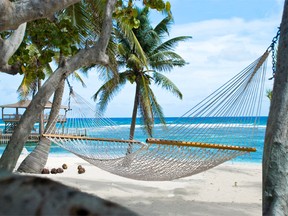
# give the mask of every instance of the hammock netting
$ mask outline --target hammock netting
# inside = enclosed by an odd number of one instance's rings
[[[71,96],[69,103],[69,109],[66,114],[67,119],[65,123],[57,123],[55,127],[48,129],[44,135],[53,142],[98,167],[114,174],[133,179],[154,181],[171,180],[192,175],[209,169],[238,156],[255,151],[255,136],[259,119],[264,90],[264,81],[266,77],[266,61],[269,54],[267,50],[263,55],[186,113],[175,122],[161,129],[157,127],[154,132],[153,137],[146,140],[129,140],[129,134],[109,119],[96,112],[94,108],[79,95],[74,92]]]

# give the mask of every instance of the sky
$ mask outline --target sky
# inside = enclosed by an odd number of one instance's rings
[[[165,116],[170,117],[177,117],[183,114],[263,54],[276,34],[281,21],[284,0],[182,0],[170,0],[175,24],[171,26],[170,33],[170,37],[183,36],[192,36],[191,40],[179,44],[175,50],[179,54],[189,63],[185,67],[172,69],[172,71],[164,74],[178,86],[183,95],[182,100],[156,86],[152,87],[160,105],[162,106]],[[109,104],[104,116],[113,117],[131,117],[135,90],[135,86],[127,83],[125,87],[119,92]],[[0,105],[18,102],[17,88],[21,82],[21,76],[12,76],[0,72]],[[99,80],[97,71],[92,70],[87,77],[84,78],[87,88],[84,88],[74,80],[70,80],[75,91],[94,105],[97,104],[90,98],[104,82]],[[273,82],[267,79],[272,76],[271,55],[268,60],[267,71],[267,76],[265,88],[267,90],[272,88]],[[267,116],[269,109],[269,100],[265,97],[263,101],[262,111],[261,115]],[[162,13],[153,12],[150,17],[156,25],[163,17]]]

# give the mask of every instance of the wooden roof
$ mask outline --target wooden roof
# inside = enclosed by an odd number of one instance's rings
[[[32,100],[22,100],[24,101],[20,101],[16,103],[10,104],[0,105],[0,108],[27,108],[29,105],[31,101]],[[45,106],[46,109],[51,109],[52,105],[52,104],[49,100]],[[63,105],[61,105],[61,109],[68,109],[68,107]]]

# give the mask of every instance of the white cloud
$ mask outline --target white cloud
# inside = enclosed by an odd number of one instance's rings
[[[188,42],[181,43],[176,50],[179,53],[190,63],[182,69],[176,69],[168,75],[179,87],[183,93],[184,98],[181,103],[171,96],[159,91],[163,96],[159,97],[159,101],[162,105],[167,116],[172,116],[179,115],[195,105],[199,101],[222,85],[226,81],[239,72],[263,54],[271,42],[277,31],[277,26],[279,22],[273,18],[260,20],[248,21],[238,18],[223,20],[212,20],[176,26],[172,29],[171,36],[188,35],[192,35],[193,39]],[[268,99],[264,98],[263,115],[267,115],[268,111],[269,103]],[[270,58],[268,62],[267,78],[272,76]],[[265,89],[269,89],[272,85],[272,81],[267,80]]]

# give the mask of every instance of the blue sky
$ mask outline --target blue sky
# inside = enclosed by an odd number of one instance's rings
[[[280,24],[283,8],[284,0],[183,0],[170,0],[175,23],[171,28],[170,33],[170,37],[181,36],[191,36],[194,38],[179,45],[176,50],[189,64],[182,68],[176,68],[171,72],[165,74],[179,87],[183,94],[183,101],[179,100],[172,95],[162,90],[157,87],[153,87],[156,96],[164,111],[165,116],[180,116],[199,102],[215,90],[234,75],[239,72],[260,56],[270,44],[277,31],[277,28]],[[131,117],[135,86],[127,84],[108,106],[105,115],[111,117]],[[21,76],[9,76],[0,72],[0,104],[15,103],[18,99],[16,91],[21,81]],[[70,80],[76,91],[88,100],[95,104],[91,99],[92,95],[101,86],[102,81],[98,80],[98,76],[97,71],[91,71],[85,81],[88,87],[84,89],[78,84],[72,80]],[[268,115],[269,103],[268,99],[264,98],[262,115]],[[152,13],[151,18],[155,23],[159,22],[163,15],[156,13]],[[271,57],[268,62],[267,77],[271,77]],[[273,82],[267,80],[265,88],[267,89],[272,88]]]

